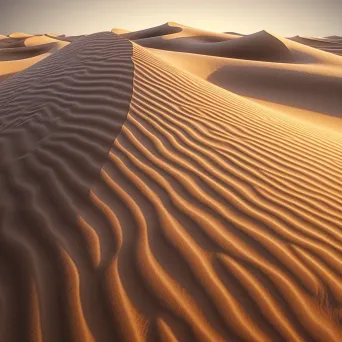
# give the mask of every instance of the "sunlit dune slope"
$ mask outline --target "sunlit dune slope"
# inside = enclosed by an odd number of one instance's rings
[[[286,46],[289,58],[287,63],[268,62],[226,58],[190,53],[153,49],[149,50],[155,55],[178,68],[189,72],[223,88],[250,99],[257,100],[261,103],[271,104],[272,108],[277,109],[285,114],[306,120],[306,122],[325,126],[341,132],[342,128],[342,121],[336,118],[342,116],[342,58],[338,56],[279,37],[275,37]]]
[[[270,63],[223,58],[193,54],[186,54],[152,49],[152,53],[178,68],[185,70],[214,84],[240,95],[257,100],[266,101],[270,103],[288,106],[284,112],[290,114],[297,108],[312,112],[310,116],[304,115],[311,122],[315,122],[338,129],[342,132],[342,123],[340,119],[342,115],[342,57],[339,65],[333,65],[321,63],[309,63],[305,64],[291,63]],[[297,111],[293,116],[302,116]]]
[[[310,127],[249,102],[160,62],[138,46],[134,45],[134,61],[135,69],[134,92],[128,117],[110,152],[108,161],[100,173],[102,179],[92,192],[94,201],[112,221],[120,240],[120,246],[117,250],[118,273],[122,269],[122,283],[127,286],[126,296],[132,299],[127,304],[126,319],[134,325],[125,331],[125,335],[134,337],[145,332],[144,319],[150,315],[160,317],[173,333],[175,339],[216,341],[221,340],[275,341],[282,340],[339,339],[339,305],[326,300],[328,285],[320,279],[324,268],[339,285],[340,251],[332,260],[336,248],[323,241],[332,233],[340,241],[341,216],[341,200],[338,192],[334,192],[337,197],[325,207],[322,201],[324,190],[316,187],[327,174],[319,172],[320,166],[331,175],[331,186],[340,189],[341,168],[339,154],[341,139],[331,137],[329,131]],[[139,296],[130,280],[133,276],[133,284],[142,280],[148,291]],[[129,255],[133,256],[132,264],[128,263]],[[186,325],[180,325],[179,316]],[[133,320],[132,310],[138,317]],[[171,313],[178,318],[167,317]],[[321,204],[326,209],[318,210]],[[333,237],[329,242],[335,244]]]
[[[261,31],[253,35],[232,37],[214,43],[195,30],[173,22],[160,27],[118,35],[112,32],[75,37],[36,36],[20,38],[22,47],[33,48],[52,43],[66,45],[44,59],[0,82],[0,303],[0,342],[45,341],[49,342],[74,341],[209,341],[324,341],[341,342],[342,331],[342,131],[338,129],[342,108],[338,95],[342,74],[341,57]],[[237,58],[217,57],[213,44],[229,46],[226,51],[244,53]],[[142,47],[141,40],[169,41],[167,50]],[[177,48],[181,38],[204,52],[185,53]],[[318,116],[331,119],[330,124],[319,124]],[[185,37],[171,38],[183,33]]]

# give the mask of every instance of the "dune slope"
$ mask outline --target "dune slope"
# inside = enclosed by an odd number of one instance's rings
[[[167,66],[138,46],[134,45],[134,60],[135,68],[134,91],[128,117],[120,134],[115,141],[107,162],[101,172],[101,180],[94,188],[91,197],[111,223],[119,238],[115,263],[115,274],[120,277],[120,282],[115,302],[121,301],[126,310],[126,317],[120,316],[126,329],[123,336],[131,336],[128,341],[145,334],[148,324],[147,340],[151,340],[155,326],[158,333],[167,338],[160,322],[169,328],[176,340],[193,340],[213,341],[226,340],[273,341],[339,340],[341,319],[339,290],[341,282],[341,178],[340,139],[334,140],[323,130],[314,131],[265,109]],[[130,284],[132,277],[146,289],[138,296],[137,287]]]
[[[41,35],[33,36],[22,34],[22,36],[15,34],[13,38],[12,34],[7,37],[5,36],[0,39],[0,81],[5,79],[23,70],[24,70],[40,61],[69,44],[69,42],[61,41],[57,38],[46,35]]]
[[[1,155],[0,172],[1,196],[1,247],[1,297],[0,341],[105,341],[105,336],[115,336],[106,310],[107,302],[102,293],[102,267],[98,267],[99,253],[107,250],[102,244],[99,250],[97,233],[83,221],[83,212],[96,221],[99,215],[87,196],[89,189],[98,177],[111,145],[127,115],[132,92],[133,79],[132,46],[129,41],[109,33],[99,33],[80,39],[34,66],[0,83],[0,151]],[[111,232],[105,230],[101,239]]]
[[[151,53],[177,68],[188,72],[223,88],[259,103],[262,103],[287,115],[303,120],[308,124],[316,124],[320,127],[329,127],[335,131],[342,132],[342,96],[342,58],[338,56],[279,37],[276,38],[286,46],[291,56],[288,62],[284,63],[225,58],[215,56],[154,49],[150,49]],[[261,48],[262,44],[256,44],[255,48]]]

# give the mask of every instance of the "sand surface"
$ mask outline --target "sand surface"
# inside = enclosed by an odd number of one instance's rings
[[[67,36],[54,34],[32,35],[18,32],[0,38],[0,342],[133,341],[342,341],[342,58],[338,52],[342,45],[341,37],[313,38],[295,37],[288,39],[263,31],[250,35],[215,33],[168,22],[161,26],[135,32],[120,29],[83,36]]]

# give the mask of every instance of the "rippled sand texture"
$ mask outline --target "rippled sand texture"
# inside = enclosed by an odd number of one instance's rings
[[[97,180],[102,166],[106,160],[109,148],[118,134],[127,115],[132,92],[133,81],[132,44],[127,40],[107,32],[81,38],[48,58],[26,70],[0,83],[0,111],[1,133],[0,137],[1,237],[1,341],[107,341],[102,335],[111,336],[111,321],[106,310],[107,296],[103,291],[102,281],[107,265],[99,265],[99,253],[106,250],[105,243],[100,247],[99,238],[104,236],[86,223],[84,218],[102,221],[89,196],[89,190]],[[111,256],[106,253],[106,264],[111,263]]]
[[[181,53],[172,40],[191,38],[195,49],[223,36],[169,23],[161,27],[133,33],[122,30],[76,38],[51,56],[0,83],[0,202],[1,222],[0,341],[273,341],[342,341],[342,133],[338,111],[342,112],[336,94],[341,84],[341,57],[294,42],[277,41],[266,32],[248,36],[227,34],[227,43],[243,39],[248,44],[234,43],[226,51],[245,54],[242,60],[203,52]],[[292,70],[294,76],[304,72],[318,78],[312,90],[326,83],[335,98],[336,113],[329,113],[327,107],[315,111],[304,105],[296,107],[258,98],[236,92],[229,88],[229,78],[236,63],[267,69],[273,81],[277,70]],[[138,40],[163,37],[173,49],[143,47]],[[300,88],[306,102],[311,88],[304,82]],[[226,65],[225,79],[210,76]],[[330,124],[320,124],[320,118],[331,118]],[[272,50],[256,52],[258,44]],[[320,101],[331,100],[325,92]],[[287,51],[281,63],[278,58],[282,52]],[[306,60],[301,71],[299,59]]]

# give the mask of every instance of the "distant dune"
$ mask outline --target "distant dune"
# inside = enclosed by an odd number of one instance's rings
[[[342,38],[337,36],[333,36],[325,38],[311,38],[297,36],[292,38],[292,40],[312,47],[315,48],[320,49],[324,51],[333,53],[338,55],[342,55]]]
[[[289,40],[264,31],[249,35],[207,32],[171,22],[134,33],[119,28],[112,31],[72,37],[54,34],[32,35],[17,33],[0,37],[0,278],[0,342],[45,341],[49,342],[82,341],[342,341],[342,58],[337,51],[342,48],[338,37],[316,38],[293,37]]]

